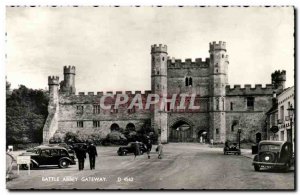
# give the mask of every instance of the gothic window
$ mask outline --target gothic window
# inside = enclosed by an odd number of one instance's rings
[[[216,110],[219,110],[219,100],[220,99],[216,98]]]
[[[100,112],[100,105],[93,105],[93,113],[95,114],[99,114]]]
[[[216,131],[216,135],[219,135],[219,129],[217,127]]]
[[[222,58],[224,58],[224,54],[222,54]]]
[[[216,73],[218,73],[218,69],[216,69]]]
[[[157,75],[159,75],[159,73],[161,72],[157,71]]]
[[[189,81],[189,86],[190,86],[194,85],[192,83],[192,78],[190,76]]]
[[[83,114],[83,111],[84,107],[82,106],[77,106],[77,109],[76,114]]]
[[[235,128],[235,127],[238,123],[237,119],[236,121],[235,119],[232,123],[231,127],[231,131],[234,132]]]
[[[77,121],[77,127],[79,128],[83,128],[83,121]]]
[[[100,121],[94,120],[93,123],[93,127],[100,127]]]
[[[223,110],[225,110],[225,106],[224,99],[222,96],[222,104]]]
[[[162,61],[164,61],[164,57],[162,57]]]
[[[185,86],[188,86],[189,84],[189,80],[186,76],[185,81]]]
[[[233,108],[233,102],[230,102],[230,109],[232,112]]]
[[[255,98],[253,97],[247,97],[247,110],[254,110],[254,106]]]

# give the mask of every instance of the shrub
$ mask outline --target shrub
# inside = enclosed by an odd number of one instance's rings
[[[103,145],[122,145],[127,144],[127,139],[124,134],[118,131],[112,131],[112,132],[108,134],[105,140],[103,140]]]

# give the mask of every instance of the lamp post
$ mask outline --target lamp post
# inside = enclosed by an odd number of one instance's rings
[[[290,105],[290,107],[286,110],[288,110],[288,114],[290,121],[290,129],[288,131],[288,137],[289,139],[287,141],[293,144],[293,139],[292,134],[293,136],[292,131],[293,123],[294,109],[292,105]]]
[[[240,143],[241,139],[240,135],[242,131],[241,128],[238,128],[238,138],[239,150],[240,148]]]

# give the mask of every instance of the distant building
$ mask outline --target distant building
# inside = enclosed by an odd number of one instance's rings
[[[267,112],[268,124],[268,139],[273,140],[288,141],[292,140],[294,143],[294,114],[290,116],[289,113],[288,109],[292,108],[293,109],[295,108],[294,103],[294,95],[295,91],[294,87],[290,87],[285,89],[282,93],[278,94],[277,99],[276,97],[276,102],[272,108]],[[289,132],[291,131],[292,133]]]
[[[265,139],[267,135],[266,126],[266,113],[272,106],[272,99],[274,91],[279,94],[283,91],[285,82],[285,71],[277,71],[272,74],[272,83],[263,87],[260,83],[254,86],[248,85],[243,86],[237,85],[231,87],[228,83],[228,77],[229,57],[227,53],[226,42],[211,42],[208,49],[210,57],[203,60],[198,57],[194,62],[190,59],[183,60],[168,57],[167,45],[151,45],[151,90],[143,92],[139,91],[132,92],[130,91],[106,92],[116,98],[116,94],[125,93],[130,95],[141,94],[144,101],[149,94],[184,94],[196,94],[200,109],[196,111],[171,109],[161,110],[155,106],[153,110],[147,110],[135,108],[128,110],[126,105],[117,109],[112,106],[110,110],[103,110],[99,105],[99,100],[106,93],[100,92],[76,93],[75,82],[75,66],[64,66],[64,80],[60,82],[57,76],[49,76],[48,80],[50,97],[49,108],[49,114],[43,130],[44,142],[48,142],[55,133],[65,133],[69,131],[89,134],[94,133],[100,133],[104,136],[113,131],[117,131],[121,128],[137,132],[147,121],[151,121],[151,125],[155,131],[161,134],[160,138],[163,143],[172,142],[189,142],[202,140],[207,142],[213,139],[215,143],[223,143],[227,140],[237,141],[237,131],[241,127],[241,140],[254,142],[261,139]],[[242,64],[240,71],[243,71]]]

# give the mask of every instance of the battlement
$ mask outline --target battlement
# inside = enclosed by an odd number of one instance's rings
[[[272,95],[274,89],[272,84],[266,84],[266,86],[264,87],[260,84],[255,84],[255,86],[253,87],[249,84],[245,84],[244,86],[238,85],[234,85],[233,87],[229,85],[226,85],[226,95],[230,96],[231,95],[268,95]]]
[[[180,59],[170,58],[172,59],[168,59],[168,68],[207,68],[209,67],[209,63],[210,59],[209,58],[205,58],[205,60],[201,58],[196,58],[194,62],[191,58],[188,58],[183,61]]]
[[[164,53],[167,53],[167,45],[158,44],[160,45],[153,44],[155,45],[151,45],[151,53],[157,53],[155,52],[162,53],[160,52]]]
[[[279,71],[281,70],[277,70],[275,71],[271,74],[272,80],[273,81],[286,81],[286,72],[285,70]]]
[[[76,70],[75,66],[64,66],[64,74],[75,74]]]
[[[59,85],[59,77],[57,76],[48,76],[48,85]]]
[[[226,52],[226,42],[220,41],[217,43],[215,41],[210,43],[209,44],[209,51],[220,50],[225,50]]]
[[[137,94],[141,94],[142,96],[145,95],[151,94],[151,90],[147,90],[143,92],[141,91],[115,91],[117,92],[110,91],[102,92],[104,91],[96,92],[97,93],[92,92],[88,92],[87,94],[84,92],[78,92],[78,95],[81,96],[94,96],[96,94],[97,96],[110,95],[114,96],[115,98],[117,95],[118,94],[126,94],[131,96],[131,95],[133,96]]]

